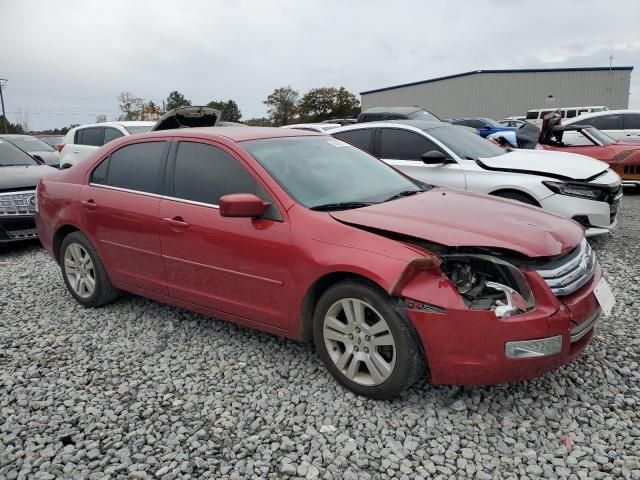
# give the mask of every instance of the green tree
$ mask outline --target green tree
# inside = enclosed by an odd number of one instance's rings
[[[299,93],[291,88],[291,86],[276,88],[267,98],[263,103],[269,107],[268,111],[269,117],[274,126],[279,126],[286,125],[292,121],[296,116],[298,112],[297,105]]]
[[[191,106],[191,101],[185,98],[183,94],[177,91],[172,91],[168,96],[166,100],[166,111],[169,111],[178,108],[187,106]]]
[[[21,134],[25,133],[23,126],[19,122],[13,123],[4,117],[5,116],[0,115],[0,133],[15,134]],[[5,129],[5,124],[6,126],[6,132]]]
[[[334,108],[332,114],[332,118],[349,118],[356,117],[360,112],[360,103],[356,96],[341,86],[337,91],[335,98]]]
[[[313,88],[305,94],[301,99],[299,103],[299,114],[305,121],[314,122],[318,122],[334,118],[353,117],[359,113],[359,102],[355,95],[346,90],[343,86],[338,89],[332,87]]]
[[[124,91],[119,94],[118,99],[120,103],[119,107],[122,113],[119,119],[128,121],[133,120],[139,120],[143,103],[142,99],[127,91]]]
[[[242,116],[240,109],[235,101],[231,99],[227,101],[222,100],[220,101],[212,101],[207,104],[207,106],[215,108],[221,111],[221,120],[225,121],[234,122],[239,122]]]

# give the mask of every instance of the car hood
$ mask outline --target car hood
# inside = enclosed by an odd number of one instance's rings
[[[58,170],[52,167],[44,165],[32,166],[12,166],[0,167],[0,191],[8,191],[12,189],[18,189],[30,187],[35,187],[40,179],[44,176],[53,173],[58,172]]]
[[[32,151],[34,152],[29,152],[32,156],[36,155],[40,157],[44,161],[46,165],[59,165],[60,160],[59,153],[55,151]]]
[[[151,131],[155,131],[180,128],[207,127],[216,126],[220,120],[221,114],[220,110],[206,106],[190,106],[175,109],[168,112],[160,118],[152,128]]]
[[[333,212],[329,214],[336,220],[352,226],[404,235],[451,247],[479,247],[503,249],[518,252],[530,258],[554,256],[565,253],[579,244],[584,234],[583,229],[576,223],[561,216],[546,212],[539,208],[504,199],[444,188],[434,188],[424,193],[362,208]]]
[[[592,178],[607,170],[608,164],[583,155],[570,153],[539,150],[526,150],[518,149],[500,156],[488,158],[482,158],[478,160],[478,164],[485,169],[533,174],[566,180],[580,180],[584,181]]]

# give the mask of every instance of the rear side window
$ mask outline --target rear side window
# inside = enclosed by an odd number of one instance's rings
[[[636,113],[632,113],[634,114],[626,114],[623,116],[624,120],[624,128],[627,129],[631,129],[640,130],[640,114]]]
[[[380,156],[384,159],[413,160],[420,161],[423,154],[433,150],[442,151],[435,144],[424,137],[416,133],[399,129],[384,128],[380,130]]]
[[[566,113],[566,118],[574,118],[576,115],[576,110],[567,110]]]
[[[358,129],[337,133],[333,135],[333,136],[350,144],[370,153],[372,153],[372,138],[374,129]]]
[[[475,119],[469,119],[461,123],[462,125],[478,129],[481,128],[488,126],[484,121]]]
[[[538,116],[539,112],[535,111],[529,111],[528,113],[527,111],[526,118],[527,120],[538,119]]]
[[[126,146],[116,151],[106,160],[101,163],[93,172],[91,181],[94,183],[148,193],[160,193],[163,177],[166,142],[146,142]]]
[[[579,123],[590,125],[600,130],[622,130],[623,128],[622,115],[616,114],[606,115],[587,119]]]
[[[108,127],[104,129],[104,144],[105,144],[124,135],[123,133],[116,129],[111,127]]]
[[[76,144],[92,146],[102,146],[104,137],[104,129],[101,127],[94,127],[88,128],[81,129],[76,132],[76,136],[75,141]]]

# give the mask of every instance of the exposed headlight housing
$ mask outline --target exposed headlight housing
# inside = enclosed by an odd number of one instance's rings
[[[457,288],[466,305],[473,310],[489,310],[494,311],[497,317],[508,317],[529,311],[535,304],[534,298],[529,286],[520,270],[512,264],[491,255],[473,254],[452,254],[442,256],[441,269]]]
[[[547,181],[541,182],[548,188],[555,193],[570,196],[599,201],[602,197],[603,193],[601,189],[582,183],[561,182]]]

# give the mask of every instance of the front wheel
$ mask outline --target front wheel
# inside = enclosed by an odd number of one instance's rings
[[[358,394],[377,399],[393,397],[413,384],[424,371],[424,360],[410,325],[396,312],[388,295],[377,287],[366,282],[354,280],[342,282],[328,289],[317,304],[314,317],[314,341],[320,357],[332,375],[343,385]]]

